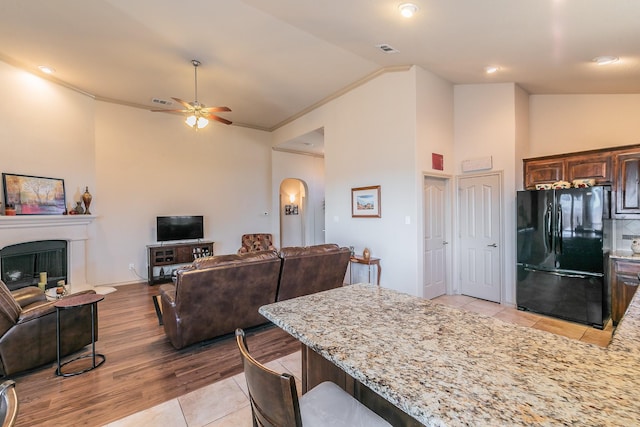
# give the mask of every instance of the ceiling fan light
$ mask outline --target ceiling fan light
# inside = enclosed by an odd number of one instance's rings
[[[195,115],[191,115],[186,118],[185,122],[188,126],[193,127],[196,125],[197,121],[197,119]]]
[[[205,118],[203,117],[199,117],[197,120],[197,126],[200,130],[201,129],[207,126],[209,121]]]

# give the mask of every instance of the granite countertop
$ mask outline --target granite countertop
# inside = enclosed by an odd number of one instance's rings
[[[425,299],[370,285],[357,284],[264,306],[259,310],[264,316],[408,414],[427,426],[491,425],[496,426],[535,425],[594,425],[623,426],[638,425],[640,416],[640,292],[636,295],[608,347],[604,348],[549,333],[504,322],[497,319],[435,303]]]

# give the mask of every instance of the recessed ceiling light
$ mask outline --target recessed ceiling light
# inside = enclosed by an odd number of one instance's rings
[[[398,6],[398,8],[400,12],[403,17],[408,18],[412,17],[419,9],[415,4],[409,3],[403,3]]]
[[[38,68],[44,73],[49,74],[53,74],[55,71],[55,69],[51,67],[43,65],[38,66]]]
[[[619,58],[614,56],[600,56],[593,58],[593,60],[592,61],[599,65],[607,65],[615,63],[619,61]]]
[[[496,66],[488,66],[484,68],[484,69],[487,74],[493,74],[499,71],[500,69],[500,67]]]

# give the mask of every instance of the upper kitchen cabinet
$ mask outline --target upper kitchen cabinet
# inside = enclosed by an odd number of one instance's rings
[[[640,217],[640,149],[633,151],[625,151],[615,155],[616,181],[615,189],[616,203],[616,217],[621,218],[636,218]]]
[[[535,189],[536,184],[552,183],[563,180],[565,175],[565,162],[561,159],[548,159],[524,159],[524,185],[526,189]]]
[[[536,184],[553,183],[559,181],[566,181],[571,182],[576,179],[595,179],[596,185],[610,185],[613,181],[613,162],[609,151],[605,152],[597,150],[580,153],[575,153],[527,159],[523,159],[524,173],[524,187],[527,189],[535,189]]]

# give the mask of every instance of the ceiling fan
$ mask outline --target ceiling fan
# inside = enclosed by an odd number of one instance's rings
[[[209,120],[215,120],[228,125],[233,122],[212,113],[217,112],[232,112],[228,107],[207,107],[203,104],[199,103],[197,97],[197,67],[202,64],[197,60],[192,60],[191,62],[194,67],[195,95],[195,100],[192,102],[187,102],[178,98],[172,97],[172,99],[182,105],[185,109],[180,109],[168,110],[164,109],[156,110],[150,110],[153,112],[163,112],[177,114],[186,114],[187,116],[185,123],[196,130],[207,126]]]

